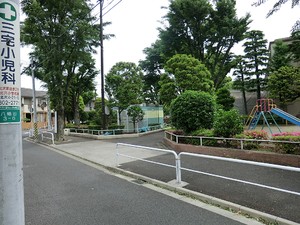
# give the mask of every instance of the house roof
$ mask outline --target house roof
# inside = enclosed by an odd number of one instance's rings
[[[21,96],[24,97],[33,97],[33,90],[29,88],[21,88]],[[36,98],[37,97],[46,97],[47,93],[46,91],[35,91]]]

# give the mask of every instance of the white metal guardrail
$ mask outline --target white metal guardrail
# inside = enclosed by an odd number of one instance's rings
[[[300,193],[298,192],[287,190],[270,186],[256,183],[238,179],[228,177],[204,172],[191,169],[187,168],[181,167],[181,160],[182,156],[189,156],[201,158],[212,159],[216,160],[232,162],[236,163],[252,165],[264,167],[269,168],[281,169],[284,170],[296,172],[300,172],[300,168],[285,166],[278,165],[265,163],[243,160],[228,158],[213,156],[198,154],[185,152],[181,152],[178,156],[179,160],[178,159],[179,165],[179,171],[183,170],[196,173],[215,177],[228,180],[237,182],[251,185],[269,189],[287,193],[296,195],[300,196]],[[179,176],[178,184],[179,183],[181,183],[181,176]]]
[[[177,181],[181,180],[181,174],[179,170],[179,167],[178,156],[176,152],[172,150],[170,150],[155,148],[150,147],[133,145],[129,144],[121,143],[117,143],[116,148],[116,165],[119,166],[119,157],[121,156],[142,161],[154,164],[174,168],[176,169],[176,179]],[[122,153],[120,153],[120,146],[127,147],[129,147],[137,149],[142,149],[151,151],[155,151],[165,153],[169,153],[173,155],[175,160],[175,166],[173,165],[157,162],[136,157]]]
[[[45,138],[46,139],[51,140],[53,145],[54,145],[54,134],[51,132],[43,132],[42,131],[41,136],[43,142]],[[50,137],[45,136],[47,135],[50,135]]]
[[[215,137],[194,136],[189,136],[177,135],[170,132],[165,131],[165,138],[166,138],[172,141],[176,142],[176,144],[178,144],[180,138],[193,139],[198,139],[199,141],[199,145],[201,146],[205,146],[203,143],[204,140],[215,140],[226,141],[224,140],[231,141],[236,141],[240,143],[240,149],[244,151],[244,147],[245,143],[255,142],[258,143],[285,143],[300,144],[300,142],[285,141],[273,140],[254,139],[245,139],[233,138]]]
[[[288,171],[299,172],[300,174],[300,168],[287,166],[283,166],[274,164],[264,163],[251,161],[235,159],[222,157],[212,156],[192,153],[182,152],[178,154],[172,150],[161,149],[142,146],[126,144],[122,143],[118,143],[116,146],[116,161],[117,167],[119,164],[119,156],[135,159],[154,164],[175,168],[176,170],[176,180],[179,185],[182,181],[181,172],[183,170],[196,173],[228,180],[260,187],[286,193],[300,196],[300,192],[297,192],[283,189],[266,185],[233,178],[205,172],[182,167],[181,165],[182,157],[184,156],[188,156],[202,158],[211,159],[236,163],[252,165],[264,167],[269,168],[280,169]],[[152,151],[156,151],[161,152],[170,153],[174,155],[175,164],[176,166],[171,165],[140,158],[125,154],[119,152],[121,151],[120,146],[124,146],[131,147],[136,149],[140,149]]]

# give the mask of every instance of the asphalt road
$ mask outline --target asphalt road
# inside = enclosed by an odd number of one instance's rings
[[[182,176],[183,181],[189,183],[185,188],[245,206],[283,218],[300,223],[300,196],[254,186],[204,175],[183,171]],[[234,163],[184,156],[182,159],[182,167],[233,178],[270,186],[300,193],[300,173],[249,165],[245,165]],[[168,168],[139,161],[122,164],[120,168],[155,179],[167,182],[175,179],[175,169]],[[142,145],[152,147],[163,147],[162,141],[163,133],[158,133],[137,138],[110,140],[110,142],[119,142],[138,145]],[[153,161],[174,165],[174,158],[167,155],[157,156],[152,158]]]
[[[170,224],[174,225],[191,224],[224,224],[233,225],[242,223],[198,207],[149,189],[130,181],[122,179],[91,167],[52,151],[42,146],[25,141],[23,141],[24,169],[25,205],[25,211],[26,225],[73,225],[128,224],[132,225],[149,224]]]

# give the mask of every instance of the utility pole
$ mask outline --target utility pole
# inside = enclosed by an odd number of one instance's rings
[[[100,50],[100,58],[101,70],[100,68],[101,76],[101,97],[102,115],[102,129],[105,130],[106,128],[105,108],[105,104],[104,87],[104,56],[103,35],[103,8],[104,0],[99,0],[100,2]]]
[[[33,97],[32,103],[33,105],[33,120],[34,136],[34,141],[37,141],[38,137],[38,133],[37,120],[37,113],[36,100],[35,83],[34,66],[34,62],[32,59],[31,65],[32,81],[32,85],[33,91],[32,89]]]
[[[1,51],[0,60],[0,132],[0,206],[0,225],[25,225],[24,206],[23,176],[22,145],[21,116],[21,95],[20,56],[20,34],[19,7],[20,5],[19,0],[0,0],[0,53]]]
[[[47,95],[47,108],[48,122],[48,131],[51,131],[52,129],[52,118],[51,114],[50,101],[50,97],[51,96]]]

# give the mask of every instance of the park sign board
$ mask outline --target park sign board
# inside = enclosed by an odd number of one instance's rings
[[[0,61],[1,59],[0,66],[1,70],[0,71],[0,124],[9,124],[20,123],[21,121],[20,108],[21,110],[21,88],[20,65],[20,39],[19,8],[18,0],[0,0]]]

